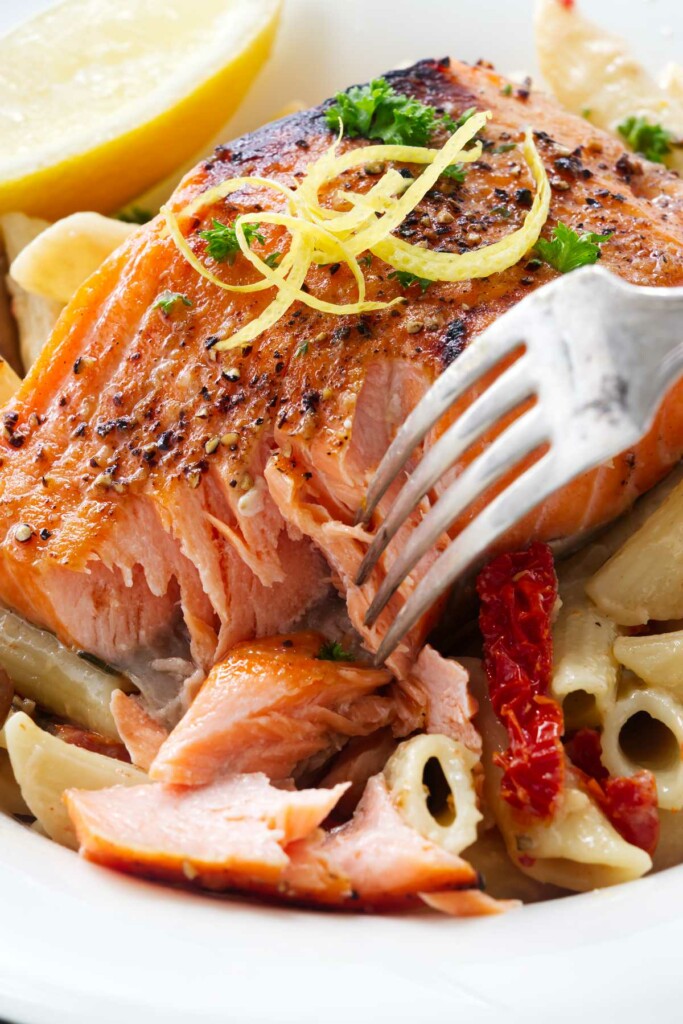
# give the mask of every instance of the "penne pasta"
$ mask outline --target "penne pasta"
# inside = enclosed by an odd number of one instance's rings
[[[679,484],[644,523],[595,574],[587,583],[586,590],[601,612],[621,625],[634,626],[653,621],[666,621],[683,618],[683,484]]]
[[[477,807],[477,801],[472,772],[479,758],[458,741],[436,734],[422,734],[402,743],[386,764],[384,772],[393,802],[409,825],[426,838],[454,854],[458,854],[476,840],[478,823],[482,817]]]
[[[572,5],[566,5],[553,0],[539,0],[536,7],[535,28],[538,62],[545,81],[563,107],[576,114],[584,114],[596,126],[616,133],[619,124],[631,115],[641,116],[679,135],[683,132],[683,103],[677,89],[662,88],[632,55],[624,42],[587,19]],[[683,153],[674,149],[667,162],[678,171],[683,170]]]
[[[619,637],[614,644],[614,654],[618,662],[650,686],[672,692],[679,700],[683,698],[683,631],[630,637]]]
[[[75,788],[94,790],[119,785],[139,785],[147,781],[145,773],[131,765],[67,743],[42,730],[24,713],[20,712],[11,717],[5,728],[9,759],[24,801],[48,836],[63,845],[76,849],[78,844],[61,795],[66,789]]]
[[[509,856],[504,841],[498,828],[495,825],[484,830],[475,843],[462,852],[463,858],[474,867],[483,878],[486,893],[496,899],[515,899],[527,903],[534,903],[566,895],[566,890],[540,882],[521,871]]]
[[[63,304],[54,300],[29,294],[9,276],[8,287],[11,297],[11,307],[19,331],[19,348],[24,371],[28,371],[38,356],[49,336],[61,312]],[[38,218],[29,217],[21,213],[8,213],[0,216],[0,233],[3,238],[8,260],[10,264],[14,261],[22,250],[49,226],[48,222]]]
[[[60,304],[66,304],[85,280],[100,266],[102,262],[126,240],[136,226],[92,212],[78,212],[48,225],[15,256],[10,266],[10,278],[26,292]]]
[[[550,822],[521,819],[500,796],[500,771],[493,762],[493,755],[507,749],[507,736],[491,706],[483,670],[474,659],[465,659],[471,674],[473,691],[480,705],[476,720],[482,734],[485,799],[494,816],[512,862],[523,872],[541,883],[575,891],[587,891],[594,888],[612,885],[640,877],[651,869],[652,862],[647,853],[622,839],[593,800],[580,788],[576,774],[567,766],[565,792],[561,807]]]
[[[656,779],[659,807],[668,810],[677,810],[683,807],[683,707],[671,694],[650,688],[642,689],[636,688],[616,702],[605,717],[602,738],[602,760],[609,772],[616,776],[629,776],[642,769],[650,770]]]
[[[51,634],[37,628],[6,609],[0,608],[0,665],[8,673],[21,696],[29,698],[54,713],[77,723],[108,738],[120,739],[109,707],[112,695],[116,689],[130,690],[130,685],[121,675],[104,671],[64,646]]]
[[[618,627],[606,616],[601,613],[585,593],[585,576],[567,579],[560,574],[559,591],[562,603],[553,627],[554,668],[550,694],[562,705],[567,730],[600,725],[606,711],[615,700],[618,683],[618,663],[613,652],[614,642],[619,633]]]

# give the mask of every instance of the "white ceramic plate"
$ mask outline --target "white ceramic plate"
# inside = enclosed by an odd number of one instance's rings
[[[464,1022],[629,1022],[681,1020],[679,977],[683,944],[683,867],[618,888],[525,909],[498,919],[455,921],[436,916],[367,918],[283,910],[205,898],[133,881],[79,861],[76,856],[0,816],[0,1015],[15,1024],[228,1024],[335,1024]],[[294,96],[314,103],[341,86],[370,78],[394,65],[424,56],[486,57],[506,71],[533,70],[529,0],[286,0],[287,11],[276,55],[235,121],[241,132]],[[683,5],[677,0],[582,0],[596,18],[623,31],[653,70],[670,59],[683,60]],[[0,30],[45,5],[48,0],[0,0]]]

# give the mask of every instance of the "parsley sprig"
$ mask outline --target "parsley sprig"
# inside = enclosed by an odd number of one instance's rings
[[[601,252],[600,246],[609,240],[612,236],[612,231],[602,235],[591,233],[585,233],[579,234],[560,221],[553,231],[552,240],[539,239],[535,247],[535,253],[545,262],[561,273],[567,273],[585,265],[594,264],[600,258]]]
[[[459,184],[464,183],[467,172],[465,166],[461,163],[456,163],[446,167],[442,173],[442,176],[450,179]]]
[[[317,655],[317,660],[335,661],[350,662],[355,660],[353,654],[345,650],[340,643],[331,641],[322,644]]]
[[[425,146],[436,129],[445,128],[452,132],[458,124],[449,116],[440,115],[435,108],[396,91],[385,78],[378,78],[363,86],[354,86],[346,92],[336,93],[335,102],[326,110],[326,121],[331,130],[338,131],[341,122],[344,134],[350,137],[362,137],[381,140],[386,144]]]
[[[165,290],[159,294],[154,303],[152,308],[160,308],[165,315],[170,315],[178,302],[180,302],[185,306],[192,307],[193,303],[187,296],[181,293]]]
[[[675,138],[673,134],[661,125],[648,122],[646,118],[641,116],[630,116],[618,125],[618,131],[632,149],[652,162],[663,163],[665,159],[671,152]]]
[[[234,225],[227,225],[214,218],[212,228],[199,232],[199,236],[207,242],[207,251],[209,256],[217,262],[227,262],[232,265],[236,255],[241,251],[236,235],[236,231]],[[260,225],[246,223],[244,227],[244,236],[250,248],[255,239],[263,245],[266,239],[259,231]]]
[[[419,286],[423,295],[429,287],[434,282],[430,279],[424,278],[407,271],[394,270],[388,274],[389,279],[393,279],[398,281],[402,288],[407,288],[414,284]]]

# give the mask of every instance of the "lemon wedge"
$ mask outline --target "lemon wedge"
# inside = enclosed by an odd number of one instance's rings
[[[281,0],[64,0],[0,39],[0,92],[4,97],[0,113],[0,212],[16,210],[53,220],[83,208],[107,213],[116,210],[174,170],[205,144],[234,112],[269,54],[277,25]]]

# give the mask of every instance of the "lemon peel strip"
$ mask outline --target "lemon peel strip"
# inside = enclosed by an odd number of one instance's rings
[[[551,190],[545,169],[533,139],[531,129],[527,129],[523,146],[523,154],[536,184],[537,191],[532,206],[520,228],[496,242],[468,253],[454,254],[425,250],[394,237],[384,239],[373,245],[371,251],[399,271],[406,271],[431,280],[453,282],[484,277],[505,270],[517,263],[535,244],[539,237],[548,215],[551,195]]]

